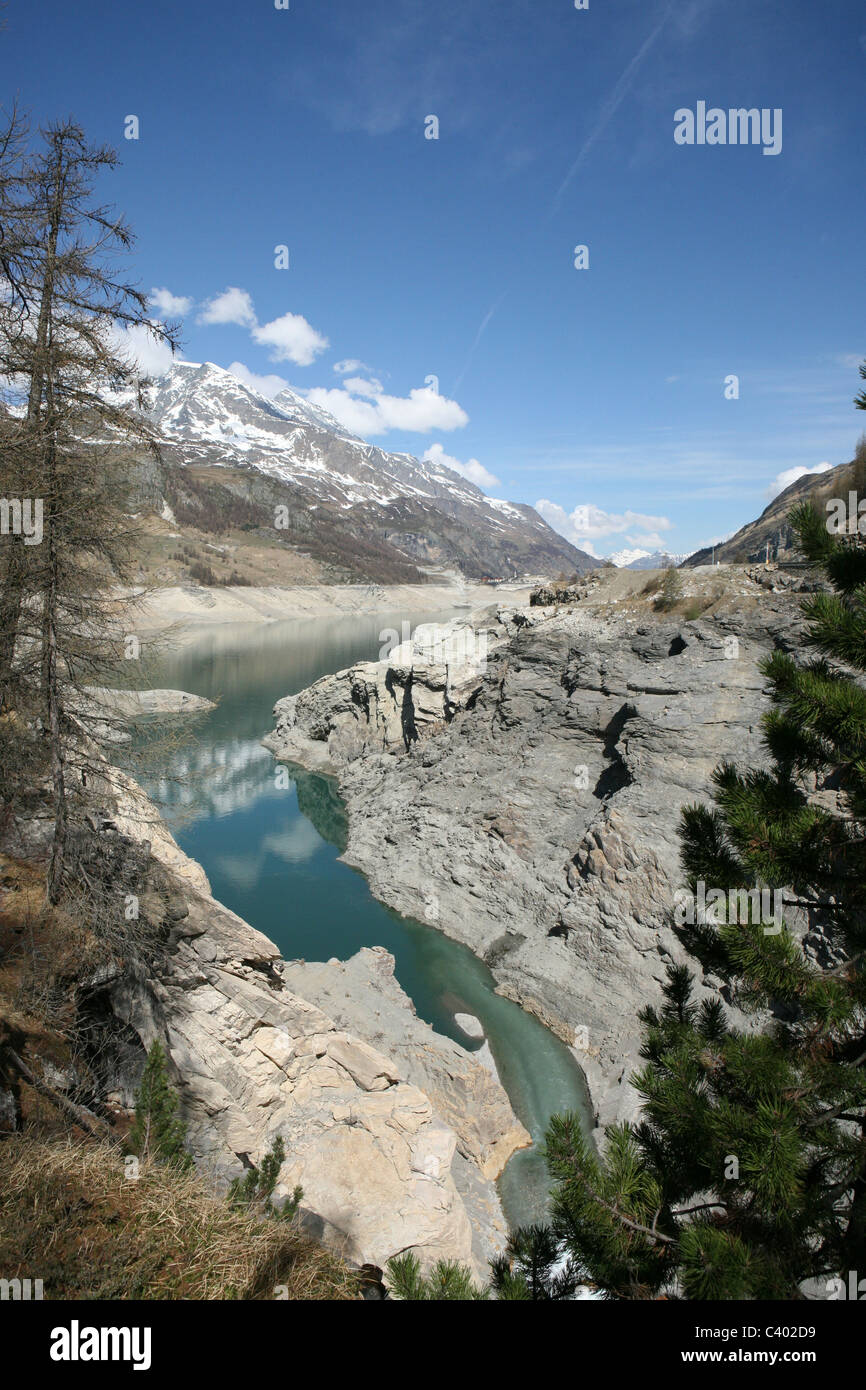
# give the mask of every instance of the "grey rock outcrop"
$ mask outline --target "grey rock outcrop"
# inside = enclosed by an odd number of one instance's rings
[[[758,661],[775,645],[794,646],[799,618],[795,603],[767,596],[758,609],[702,620],[635,621],[574,610],[503,610],[489,628],[485,670],[448,673],[452,685],[462,681],[458,706],[449,710],[442,698],[442,673],[435,667],[366,663],[328,678],[275,708],[276,729],[265,742],[280,758],[336,772],[350,818],[346,861],[364,871],[376,896],[403,913],[428,922],[470,946],[492,969],[499,991],[534,1013],[570,1045],[587,1076],[599,1124],[634,1115],[637,1099],[627,1080],[637,1060],[638,1008],[658,996],[666,964],[683,956],[669,925],[674,892],[682,886],[677,828],[682,804],[707,800],[712,770],[723,757],[755,765],[763,760],[760,721],[766,702]],[[419,737],[406,742],[400,699],[410,688],[414,707],[439,714],[414,725]]]
[[[324,678],[301,693],[279,701],[275,707],[276,732],[262,741],[287,760],[295,760],[311,770],[327,770],[334,764],[346,764],[366,751],[403,751],[445,727],[478,691],[487,658],[489,636],[486,628],[462,620],[448,624],[425,624],[378,663],[366,662]]]

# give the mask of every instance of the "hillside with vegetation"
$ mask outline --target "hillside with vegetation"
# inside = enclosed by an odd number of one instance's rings
[[[866,499],[866,434],[858,442],[854,457],[850,462],[819,473],[807,474],[792,483],[774,498],[757,519],[744,525],[728,540],[714,547],[707,547],[694,553],[682,563],[689,568],[714,562],[743,564],[764,562],[768,559],[773,562],[802,561],[803,557],[796,532],[790,519],[792,510],[803,502],[812,502],[823,516],[827,517],[826,504],[830,499],[839,499],[847,505],[849,492],[854,491],[860,500]]]

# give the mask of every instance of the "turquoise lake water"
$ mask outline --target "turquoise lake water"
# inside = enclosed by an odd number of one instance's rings
[[[385,628],[397,628],[413,614],[399,613],[212,628],[161,656],[147,683],[189,691],[220,702],[216,710],[193,723],[191,736],[160,757],[167,776],[141,775],[183,849],[204,866],[216,897],[271,939],[287,959],[346,959],[363,946],[382,945],[395,956],[396,976],[425,1021],[471,1050],[477,1047],[456,1025],[455,1013],[471,1013],[481,1020],[502,1082],[517,1114],[537,1141],[552,1113],[577,1109],[589,1125],[589,1104],[583,1075],[565,1044],[517,1006],[495,994],[491,972],[471,951],[429,925],[402,918],[373,899],[363,875],[339,861],[346,837],[346,817],[333,780],[293,768],[290,788],[277,789],[274,759],[259,741],[273,727],[272,708],[277,699],[302,689],[320,676],[378,656]],[[549,1186],[543,1161],[535,1146],[513,1156],[499,1182],[504,1210],[511,1226],[542,1218]]]

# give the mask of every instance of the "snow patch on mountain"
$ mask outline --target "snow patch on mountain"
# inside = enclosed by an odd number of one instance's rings
[[[635,569],[647,569],[664,568],[673,565],[678,566],[687,557],[683,554],[674,554],[664,551],[647,551],[636,548],[630,549],[626,548],[612,554],[608,557],[617,567]]]
[[[335,418],[288,386],[271,400],[216,364],[177,363],[151,387],[147,414],[167,442],[196,446],[212,446],[220,452],[211,461],[224,464],[243,463],[284,481],[301,483],[343,508],[370,502],[383,506],[405,497],[423,499],[438,505],[447,499],[488,513],[489,520],[498,526],[502,511],[523,520],[523,511],[507,503],[491,503],[479,488],[438,461],[421,461],[408,454],[390,454],[347,432]],[[340,442],[338,467],[333,443]]]
[[[383,527],[383,541],[392,535],[396,550],[422,557],[428,531],[437,532],[435,545],[464,545],[473,534],[496,570],[527,561],[533,550],[561,563],[579,565],[589,559],[552,531],[535,508],[488,496],[476,485],[450,467],[436,455],[419,459],[408,453],[390,453],[352,434],[325,410],[287,386],[271,399],[229,371],[212,363],[177,362],[149,387],[147,415],[166,444],[175,446],[181,463],[252,469],[303,491],[306,506],[314,503],[341,515],[360,509],[359,525]],[[455,531],[442,530],[442,517],[454,523]],[[438,512],[439,523],[426,520]]]

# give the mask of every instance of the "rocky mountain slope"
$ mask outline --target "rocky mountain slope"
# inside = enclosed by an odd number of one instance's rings
[[[280,561],[282,581],[375,580],[381,582],[419,582],[428,568],[457,569],[470,578],[510,578],[527,573],[576,573],[599,564],[553,531],[532,507],[492,498],[445,466],[377,448],[348,433],[336,420],[287,387],[271,401],[214,364],[177,363],[152,387],[147,410],[165,444],[159,466],[138,455],[136,485],[139,498],[164,524],[154,526],[155,538],[189,539],[192,531],[213,553],[194,557],[200,568],[210,565],[217,581],[231,579],[231,566],[220,569],[214,535],[229,536],[230,559],[242,582],[261,582],[261,575],[240,568],[255,545]],[[154,547],[154,556],[169,565],[177,546]]]
[[[800,619],[795,599],[767,594],[744,572],[724,595],[706,593],[701,618],[655,615],[637,588],[644,576],[631,575],[632,595],[619,594],[629,572],[606,570],[578,601],[550,607],[494,608],[435,649],[423,631],[380,663],[361,663],[277,704],[275,730],[265,741],[278,758],[336,773],[349,816],[347,861],[363,870],[380,900],[465,942],[488,963],[502,992],[533,1012],[572,1046],[587,1076],[599,1123],[632,1114],[636,1100],[627,1079],[637,1059],[638,1009],[658,995],[666,963],[682,957],[669,925],[674,893],[682,885],[677,828],[681,805],[707,798],[711,770],[723,757],[760,764],[764,680],[757,663],[774,645],[793,646]],[[605,597],[606,575],[620,597]],[[718,586],[718,570],[702,576]]]
[[[695,552],[683,562],[687,568],[710,563],[714,552],[716,563],[749,563],[769,561],[784,561],[798,558],[794,535],[788,519],[791,509],[798,503],[811,499],[823,516],[827,498],[838,498],[847,500],[850,489],[857,490],[861,499],[866,495],[866,442],[861,441],[854,460],[823,472],[804,475],[776,496],[757,519],[744,525],[727,542]]]

